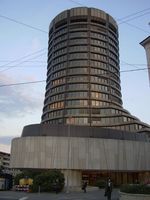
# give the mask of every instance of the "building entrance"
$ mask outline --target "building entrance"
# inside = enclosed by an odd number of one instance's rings
[[[109,176],[112,179],[114,186],[118,186],[124,184],[142,183],[150,183],[150,172],[123,172],[117,171],[119,172],[109,171],[83,171],[82,174],[82,180],[86,180],[88,183],[88,185],[95,186],[96,186],[97,181],[101,180],[102,181],[106,181]]]

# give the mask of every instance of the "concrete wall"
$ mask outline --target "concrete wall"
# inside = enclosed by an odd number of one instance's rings
[[[150,171],[150,154],[149,156],[150,148],[150,143],[146,142],[123,140],[119,140],[96,138],[88,138],[70,137],[69,139],[66,137],[42,136],[44,137],[27,137],[17,138],[13,139],[12,143],[11,156],[11,168],[32,168],[51,169],[58,168],[56,169],[84,170],[134,170],[139,170]]]

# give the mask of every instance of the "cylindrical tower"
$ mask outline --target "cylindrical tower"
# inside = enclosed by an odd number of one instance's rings
[[[93,8],[80,7],[67,10],[61,13],[54,18],[50,25],[49,30],[48,59],[47,76],[46,91],[42,119],[42,123],[57,124],[67,124],[69,123],[79,125],[98,126],[118,129],[130,131],[136,131],[142,128],[143,124],[136,118],[130,115],[130,113],[122,108],[121,90],[120,85],[119,59],[118,28],[116,22],[111,16],[103,11]]]

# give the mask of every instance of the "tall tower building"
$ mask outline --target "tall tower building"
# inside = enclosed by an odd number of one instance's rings
[[[148,126],[130,114],[127,110],[123,109],[122,104],[120,81],[119,52],[118,27],[115,20],[108,14],[97,9],[89,8],[76,8],[70,10],[64,11],[54,18],[50,25],[49,30],[48,57],[47,78],[46,91],[42,119],[42,123],[57,124],[68,124],[71,116],[71,123],[76,125],[97,126],[122,130],[139,132],[138,131]]]
[[[69,173],[69,183],[67,182],[70,186],[80,186],[82,178],[88,180],[89,185],[94,185],[98,177],[106,178],[108,175],[112,177],[115,184],[130,183],[135,181],[135,179],[141,181],[150,176],[150,159],[149,155],[150,147],[148,133],[150,133],[150,127],[132,115],[122,107],[122,103],[120,82],[118,27],[115,20],[108,14],[101,10],[93,8],[79,7],[64,11],[55,17],[52,21],[49,28],[48,57],[47,74],[46,89],[42,119],[41,123],[25,126],[21,138],[15,138],[12,142],[12,150],[11,165],[13,168],[30,169],[61,169],[67,178]]]

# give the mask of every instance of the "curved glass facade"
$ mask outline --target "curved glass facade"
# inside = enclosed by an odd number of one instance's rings
[[[42,119],[42,123],[57,124],[69,124],[93,126],[98,126],[108,128],[137,132],[145,128],[149,128],[149,126],[141,122],[122,107],[122,103],[120,81],[119,54],[118,29],[116,22],[110,15],[98,9],[81,7],[68,10],[61,13],[54,18],[50,25],[49,30],[48,57],[47,78],[45,98]]]

